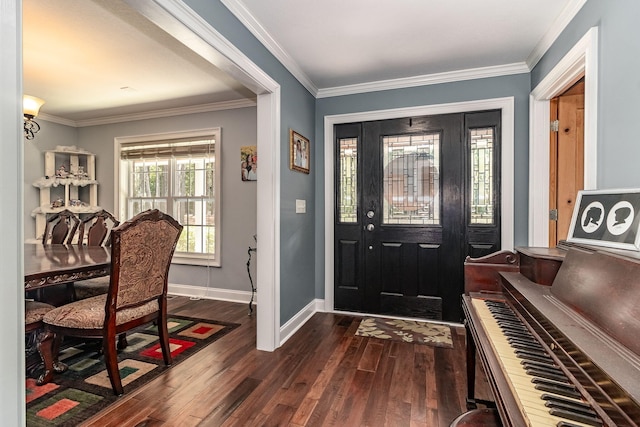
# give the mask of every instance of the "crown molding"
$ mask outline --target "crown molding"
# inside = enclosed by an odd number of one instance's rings
[[[293,59],[276,41],[250,12],[240,0],[221,0],[221,2],[267,49],[271,54],[275,56],[294,77],[315,97],[319,90],[316,86]]]
[[[556,40],[562,32],[581,9],[588,0],[571,0],[566,6],[547,32],[543,36],[530,54],[526,61],[527,64],[530,70],[532,70]]]
[[[406,78],[386,80],[352,85],[322,89],[318,91],[317,98],[321,98],[395,89],[438,84],[508,75],[528,73],[530,70],[524,62],[518,63],[493,66],[439,73],[425,75]]]
[[[92,119],[88,119],[75,121],[43,113],[38,115],[38,118],[51,122],[73,127],[82,127],[111,124],[133,121],[168,117],[218,111],[252,107],[256,107],[256,100],[246,99],[227,101],[191,106],[157,110],[138,113],[118,115],[111,116]]]
[[[38,120],[43,120],[48,122],[55,123],[71,127],[78,127],[76,121],[71,120],[67,119],[57,116],[40,112],[36,118],[38,122]]]

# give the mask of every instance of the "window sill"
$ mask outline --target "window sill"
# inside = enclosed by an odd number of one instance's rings
[[[175,253],[172,260],[172,264],[189,265],[201,266],[214,267],[221,267],[219,260],[213,259],[208,255],[187,254],[181,253]]]

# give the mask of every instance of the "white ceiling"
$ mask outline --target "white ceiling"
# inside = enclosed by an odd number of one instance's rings
[[[255,28],[255,32],[265,31],[265,40],[271,35],[273,45],[279,45],[319,89],[493,66],[525,63],[545,36],[554,31],[554,25],[572,17],[587,0],[316,0],[220,0],[237,13],[245,15],[247,23]]]
[[[531,68],[560,31],[586,0],[297,0],[222,0],[315,96],[333,88],[490,67],[521,72]],[[98,118],[252,98],[252,93],[136,13],[122,0],[23,0],[23,56],[24,92],[46,100],[41,112],[47,115],[77,123]]]
[[[77,121],[162,109],[175,108],[254,97],[253,94],[130,8],[123,0],[23,0],[23,62],[24,92],[46,100],[40,112],[60,118]]]

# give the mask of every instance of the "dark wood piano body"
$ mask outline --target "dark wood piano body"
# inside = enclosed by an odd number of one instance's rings
[[[598,415],[606,426],[640,426],[640,255],[635,252],[563,245],[558,249],[534,248],[517,248],[516,252],[505,251],[479,259],[466,259],[465,264],[465,293],[463,300],[467,330],[467,363],[469,408],[473,408],[476,353],[480,358],[495,399],[495,403],[504,425],[519,426],[527,425],[516,397],[510,389],[507,376],[491,349],[490,336],[483,330],[477,313],[472,304],[473,298],[505,301],[561,368]]]
[[[547,286],[551,285],[567,253],[567,249],[559,248],[518,247],[515,252],[507,251],[502,251],[479,258],[473,258],[467,257],[464,264],[464,276],[465,294],[478,291],[501,292],[501,285],[500,272],[519,272],[534,282]]]

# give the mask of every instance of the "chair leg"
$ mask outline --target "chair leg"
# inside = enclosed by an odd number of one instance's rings
[[[68,302],[70,302],[77,301],[74,284],[73,282],[66,284],[66,297]]]
[[[171,365],[172,361],[170,350],[169,334],[167,327],[167,317],[166,310],[160,309],[160,315],[158,321],[158,328],[160,344],[162,349],[163,357],[164,361],[166,365]]]
[[[36,384],[40,386],[50,382],[53,378],[54,372],[59,373],[65,372],[68,368],[65,364],[58,361],[58,354],[60,343],[60,337],[56,336],[53,332],[47,330],[38,335],[37,340],[36,347],[41,358],[44,364],[44,371],[37,380]]]
[[[122,334],[118,335],[117,348],[119,350],[125,350],[128,345],[127,339],[126,337],[126,333],[120,333]]]
[[[109,338],[106,335],[103,340],[103,349],[107,371],[115,395],[120,396],[124,393],[120,375],[118,367],[117,354],[116,348],[113,344],[113,337]]]

